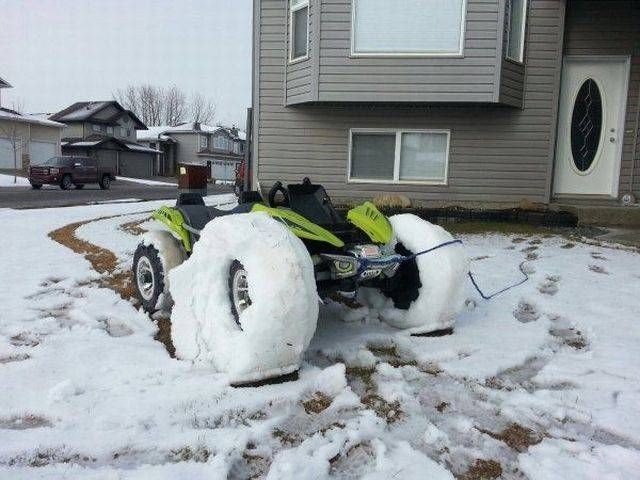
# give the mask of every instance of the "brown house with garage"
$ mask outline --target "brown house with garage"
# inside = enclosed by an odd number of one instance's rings
[[[277,180],[294,182],[305,176],[324,184],[333,196],[346,202],[387,193],[408,195],[417,204],[516,205],[524,201],[547,203],[632,204],[640,194],[640,139],[638,134],[640,77],[640,2],[627,0],[318,0],[254,0],[253,177],[264,189]]]
[[[131,111],[124,109],[117,101],[97,101],[95,102],[77,102],[48,118],[65,124],[61,145],[63,155],[89,156],[95,158],[100,166],[108,167],[122,176],[143,178],[155,175],[155,159],[159,151],[136,142],[136,131],[148,128]]]

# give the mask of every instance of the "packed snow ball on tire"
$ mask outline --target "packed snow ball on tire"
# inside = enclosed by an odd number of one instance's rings
[[[219,371],[227,373],[232,383],[251,382],[290,373],[298,369],[303,355],[315,331],[319,308],[312,261],[302,241],[279,223],[264,213],[249,213],[220,217],[209,222],[203,230],[190,258],[181,265],[170,272],[170,289],[174,304],[172,315],[172,337],[178,358],[210,363]],[[244,268],[250,301],[237,320],[232,311],[232,300],[230,293],[230,270],[236,271],[238,263]]]
[[[381,318],[391,326],[404,329],[413,334],[421,334],[453,328],[457,316],[462,310],[464,303],[464,290],[469,261],[461,244],[454,244],[417,257],[414,264],[409,263],[401,268],[414,269],[399,286],[396,295],[390,295],[393,299],[388,299],[381,312]],[[402,214],[389,217],[394,231],[394,244],[397,251],[406,255],[421,252],[454,239],[449,232],[440,227],[411,214]]]

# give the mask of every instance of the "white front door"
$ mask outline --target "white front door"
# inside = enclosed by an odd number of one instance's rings
[[[628,59],[617,57],[573,57],[569,56],[564,58],[559,110],[555,162],[554,195],[596,195],[617,198],[623,140],[628,74]]]

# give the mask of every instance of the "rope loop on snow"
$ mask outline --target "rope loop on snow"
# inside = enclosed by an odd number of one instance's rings
[[[489,300],[507,291],[523,284],[529,280],[529,276],[524,269],[525,260],[519,264],[519,271],[523,274],[524,278],[518,282],[507,286],[500,290],[488,295],[483,292],[478,285],[472,272],[468,270],[467,274],[474,288],[484,300]],[[421,255],[427,254],[442,248],[456,244],[463,244],[462,240],[458,239],[454,239],[440,244],[428,249],[405,257],[402,261],[403,262],[412,260]]]

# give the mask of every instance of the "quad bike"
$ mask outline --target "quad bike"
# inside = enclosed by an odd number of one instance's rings
[[[384,322],[413,334],[421,334],[451,328],[463,302],[462,287],[468,265],[462,247],[457,244],[429,255],[414,256],[442,243],[453,243],[451,234],[409,213],[386,218],[370,201],[348,210],[345,218],[336,210],[324,188],[305,178],[301,184],[284,186],[278,181],[270,191],[265,204],[255,191],[252,201],[243,202],[231,210],[222,210],[206,205],[200,194],[188,193],[180,194],[175,207],[161,207],[153,215],[165,228],[145,234],[134,255],[133,272],[139,301],[146,312],[171,309],[172,337],[178,358],[205,361],[230,376],[232,383],[247,383],[287,374],[297,370],[316,328],[320,301],[330,298],[357,301],[365,308],[374,309]]]

